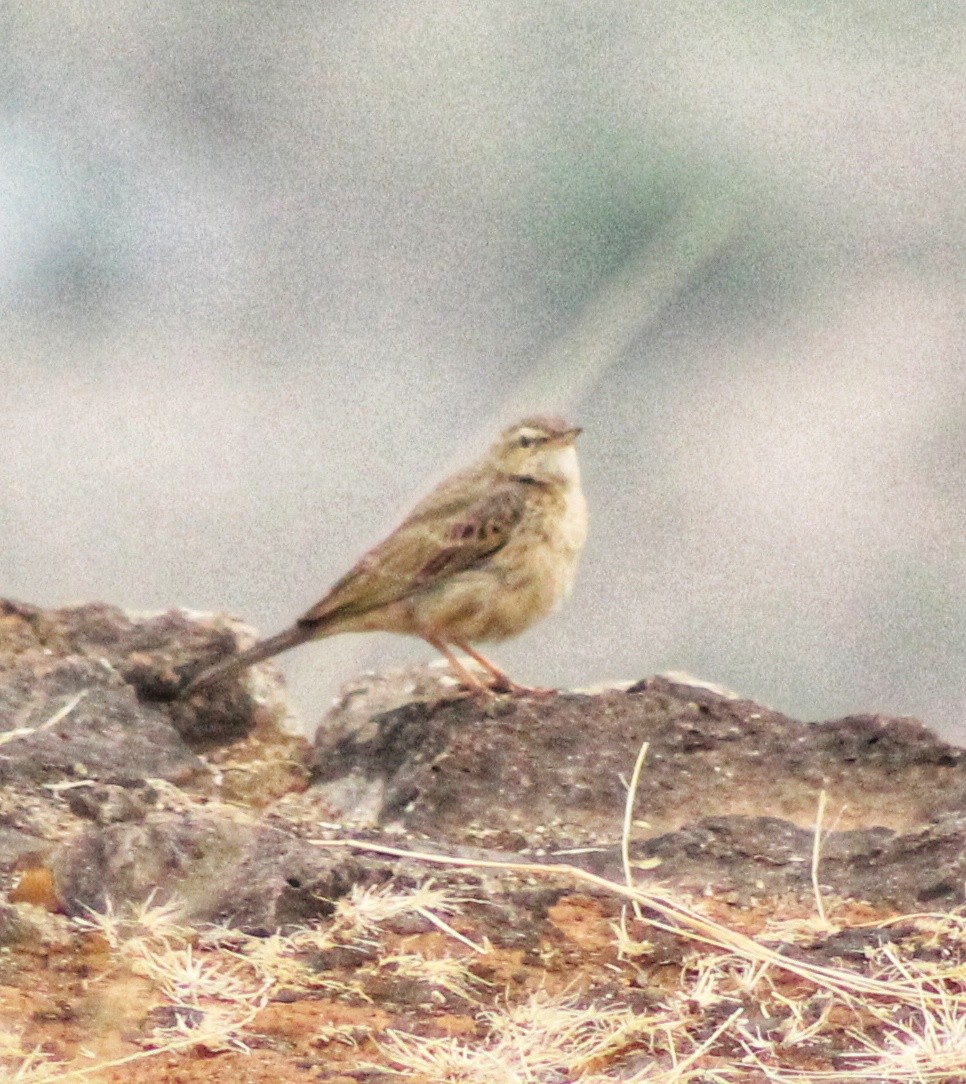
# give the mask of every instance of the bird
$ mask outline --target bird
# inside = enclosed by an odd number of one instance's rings
[[[552,692],[518,684],[474,646],[478,642],[499,641],[518,635],[544,617],[570,593],[587,531],[587,512],[574,440],[583,430],[554,415],[534,415],[506,427],[481,459],[438,484],[387,537],[373,547],[288,629],[203,668],[187,681],[182,694],[190,694],[304,642],[349,632],[382,631],[421,637],[445,658],[459,684],[475,697],[522,696]],[[481,667],[480,677],[456,656],[455,648]]]

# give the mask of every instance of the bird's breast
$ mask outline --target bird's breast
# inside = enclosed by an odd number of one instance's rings
[[[532,594],[536,620],[543,616],[564,599],[571,592],[579,557],[585,543],[587,530],[587,513],[585,500],[578,481],[571,484],[548,491],[543,502],[535,508],[533,514],[534,522],[529,533],[534,540],[528,551],[522,554],[519,563],[521,573],[519,591]],[[526,537],[521,537],[522,549],[526,550]]]

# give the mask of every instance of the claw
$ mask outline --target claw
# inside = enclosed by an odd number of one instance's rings
[[[490,683],[488,687],[493,692],[521,698],[547,698],[557,694],[557,690],[552,688],[526,686],[509,679],[505,674]]]

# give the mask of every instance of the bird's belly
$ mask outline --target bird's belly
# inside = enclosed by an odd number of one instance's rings
[[[513,553],[512,543],[499,553],[499,558],[482,567],[461,572],[413,603],[417,622],[441,634],[443,639],[456,639],[477,642],[501,640],[516,636],[547,615],[568,593],[572,584],[577,556],[565,553],[554,546],[529,544],[524,555]]]

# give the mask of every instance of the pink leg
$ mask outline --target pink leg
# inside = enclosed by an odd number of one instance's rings
[[[495,695],[494,691],[469,670],[452,652],[444,642],[438,638],[426,633],[422,633],[422,638],[432,646],[445,658],[454,674],[461,683],[468,688],[471,694],[477,699],[490,700]]]
[[[464,641],[454,639],[453,643],[462,651],[481,665],[494,679],[491,689],[495,691],[504,692],[514,696],[547,696],[552,695],[557,691],[552,689],[538,688],[525,686],[515,682],[491,661]]]

